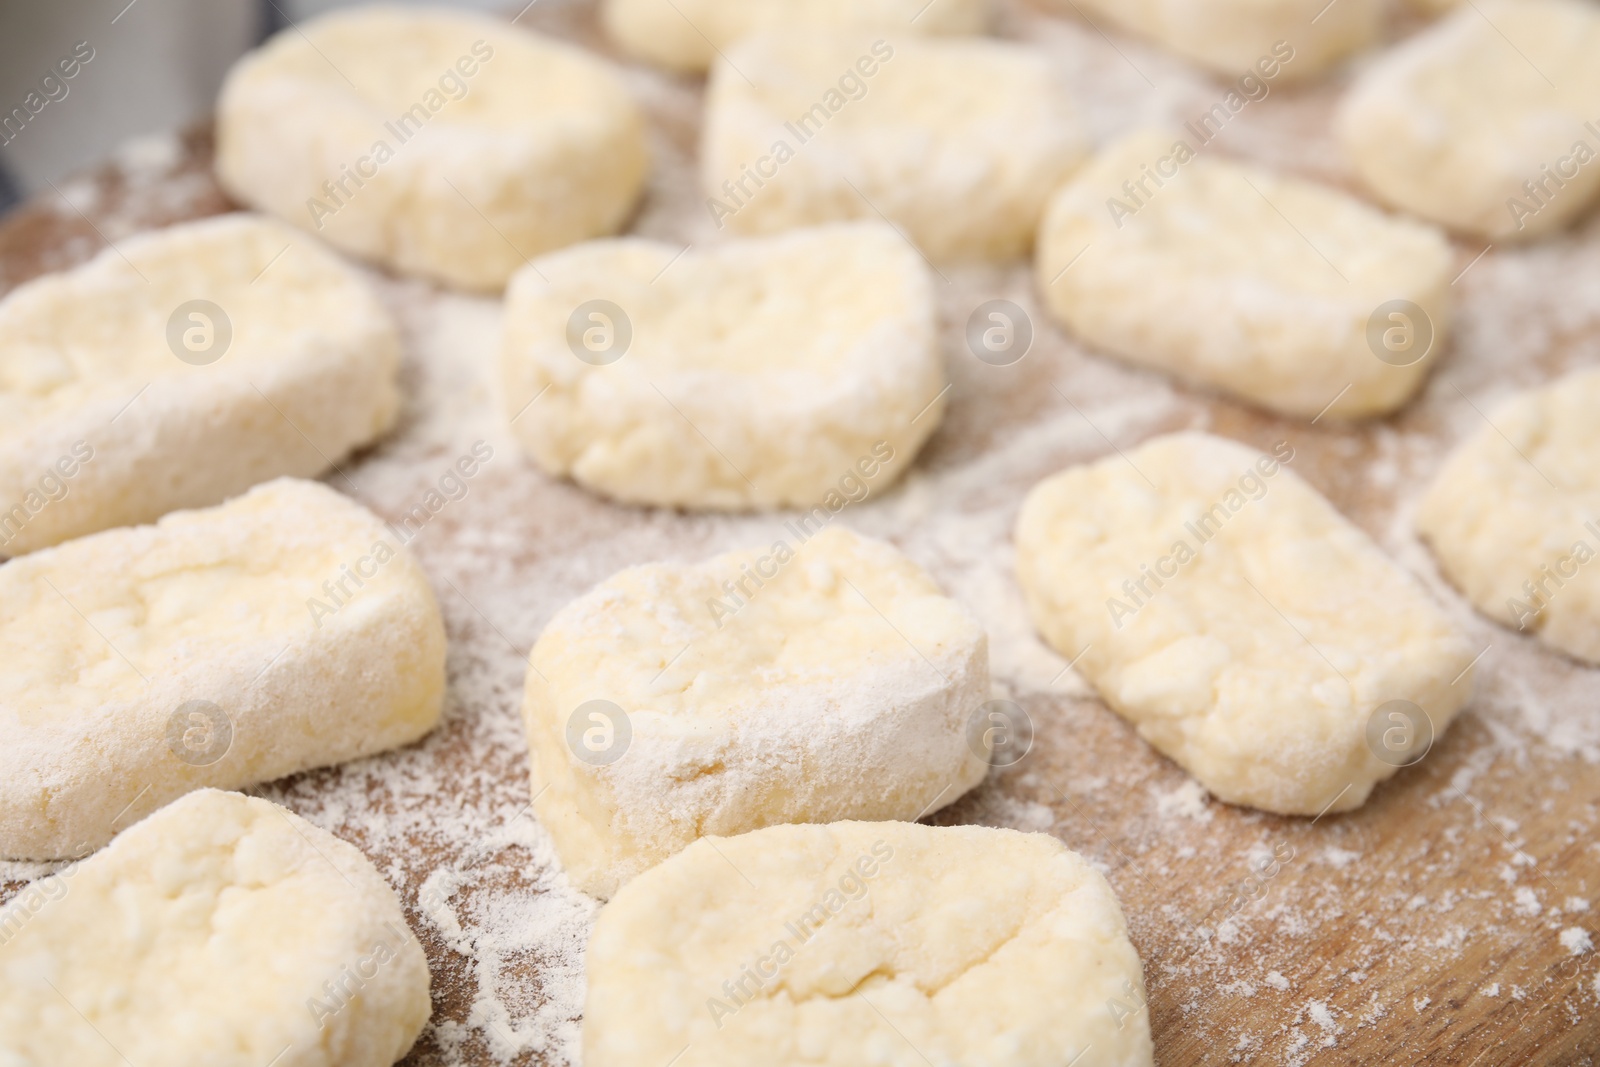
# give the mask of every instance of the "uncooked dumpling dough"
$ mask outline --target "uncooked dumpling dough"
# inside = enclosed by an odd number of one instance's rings
[[[1476,0],[1392,51],[1364,73],[1342,103],[1337,121],[1338,134],[1360,177],[1379,197],[1395,206],[1460,231],[1499,242],[1530,239],[1560,228],[1592,206],[1600,189],[1600,41],[1600,8],[1584,0]]]
[[[128,238],[81,267],[23,284],[0,301],[0,555],[12,556],[108,528],[150,522],[175,509],[213,505],[275,476],[313,476],[388,430],[398,410],[398,337],[392,319],[363,279],[331,253],[296,231],[257,216],[231,215]]]
[[[234,198],[280,216],[343,250],[396,270],[467,288],[498,291],[527,258],[617,229],[630,213],[648,172],[643,118],[618,74],[585,51],[482,16],[446,10],[375,5],[321,16],[285,30],[235,65],[222,89],[217,110],[217,175]]]
[[[663,66],[688,71],[705,71],[720,51],[752,32],[776,28],[821,29],[871,28],[892,31],[898,36],[982,34],[988,20],[988,0],[739,0],[606,0],[602,13],[607,29],[615,40],[631,54]]]
[[[373,514],[321,484],[283,478],[215,509],[171,514],[154,526],[111,530],[0,565],[0,772],[0,857],[40,859],[79,855],[166,802],[202,786],[233,788],[363,756],[411,742],[429,731],[440,716],[446,644],[438,608],[424,574],[396,538]]]
[[[1226,77],[1238,77],[1261,69],[1256,64],[1288,46],[1294,58],[1282,65],[1279,77],[1287,81],[1308,79],[1321,74],[1336,62],[1370,44],[1379,33],[1384,7],[1382,0],[1190,0],[1076,0],[1098,26],[1104,19],[1126,30],[1154,39],[1162,46],[1199,63]]]
[[[988,697],[987,643],[983,628],[894,547],[837,528],[822,510],[786,523],[771,546],[717,556],[699,564],[656,563],[623,571],[557,613],[530,654],[524,712],[532,754],[534,806],[577,886],[605,898],[629,879],[707,834],[736,834],[776,823],[869,819],[913,819],[952,802],[984,778],[989,756],[982,733],[968,727]]]
[[[1600,447],[1600,370],[1585,370],[1516,397],[1499,409],[1450,457],[1424,499],[1417,517],[1418,529],[1431,544],[1447,577],[1484,613],[1506,625],[1534,635],[1571,656],[1600,665]]]
[[[1288,815],[1353,810],[1401,764],[1421,755],[1430,729],[1414,711],[1405,737],[1377,730],[1380,748],[1368,744],[1375,713],[1387,730],[1390,701],[1410,701],[1431,721],[1431,736],[1441,735],[1470,692],[1473,649],[1419,584],[1285,465],[1294,450],[1281,442],[1271,456],[1207,434],[1181,433],[1156,438],[1135,450],[1063,472],[1035,486],[1023,506],[1016,532],[1019,577],[1036,625],[1055,650],[1072,659],[1109,705],[1132,722],[1143,736],[1223,800]]]
[[[1443,346],[1449,322],[1453,254],[1443,234],[1430,226],[1383,215],[1340,191],[1196,152],[1192,136],[1146,131],[1127,137],[1103,151],[1054,197],[1040,231],[1036,279],[1051,312],[1087,343],[1193,381],[1220,388],[1275,411],[1302,418],[1367,416],[1394,410],[1413,394]]]
[[[882,224],[856,224],[688,250],[636,238],[591,243],[543,259],[518,274],[508,290],[502,368],[506,411],[516,435],[543,469],[625,502],[723,510],[815,506],[866,460],[878,459],[868,490],[877,493],[903,474],[942,417],[946,387],[930,273],[913,248]]]
[[[1141,968],[1118,903],[1104,877],[1051,836],[977,826],[931,827],[907,823],[844,822],[826,826],[778,826],[735,837],[702,840],[625,887],[599,915],[587,957],[588,994],[582,1029],[585,1067],[631,1067],[672,1062],[675,1067],[840,1067],[968,1064],[1000,1067],[1151,1067],[1153,1055]]]
[[[24,889],[0,913],[0,1063],[46,1067],[126,1067],[130,1064],[205,1067],[388,1067],[408,1051],[430,1014],[429,975],[423,951],[408,928],[396,893],[357,849],[273,803],[235,793],[205,790],[189,794],[122,833],[106,850]]]
[[[1027,252],[1048,196],[1083,155],[1084,143],[1075,107],[1049,60],[1027,48],[985,40],[933,40],[894,35],[775,31],[751,36],[730,48],[713,69],[708,89],[701,169],[707,210],[716,226],[744,233],[765,233],[839,219],[889,219],[934,260],[1008,259]]]

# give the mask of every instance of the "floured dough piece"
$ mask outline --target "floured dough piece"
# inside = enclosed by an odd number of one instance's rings
[[[232,68],[218,102],[216,172],[232,196],[310,230],[340,249],[397,270],[472,289],[499,290],[528,257],[617,229],[632,210],[649,168],[642,116],[616,71],[582,50],[489,18],[446,10],[375,5],[326,15],[285,30]]]
[[[1181,433],[1156,438],[1128,454],[1069,469],[1035,486],[1026,500],[1017,526],[1018,571],[1036,626],[1057,651],[1074,659],[1108,704],[1220,799],[1288,815],[1353,810],[1401,763],[1379,759],[1368,741],[1369,720],[1389,701],[1411,701],[1427,715],[1434,737],[1442,733],[1470,693],[1472,649],[1416,581],[1284,464],[1294,451],[1281,443],[1272,457],[1209,434]]]
[[[1335,128],[1364,183],[1390,204],[1460,231],[1499,241],[1531,239],[1561,228],[1593,204],[1600,189],[1600,69],[1600,9],[1585,0],[1476,0],[1394,50],[1363,74],[1342,103]]]
[[[1383,0],[1339,0],[1331,5],[1325,0],[1077,0],[1095,21],[1105,19],[1128,31],[1148,37],[1168,49],[1228,77],[1266,69],[1257,65],[1264,59],[1285,60],[1275,78],[1293,82],[1318,76],[1338,61],[1368,46],[1379,35],[1384,9]]]
[[[0,738],[0,857],[43,859],[76,855],[176,797],[203,786],[236,787],[405,745],[428,732],[438,719],[443,692],[445,639],[437,604],[421,570],[390,531],[369,512],[321,484],[284,479],[264,485],[219,508],[170,514],[157,525],[108,531],[0,565]]]
[[[1335,189],[1194,152],[1190,137],[1145,131],[1121,140],[1104,151],[1055,196],[1041,227],[1036,265],[1038,283],[1052,312],[1084,341],[1134,361],[1223,389],[1285,415],[1361,417],[1394,410],[1414,393],[1444,343],[1450,311],[1451,246],[1430,226],[1385,216]]]
[[[1452,454],[1422,502],[1417,519],[1418,529],[1431,544],[1447,576],[1480,610],[1501,623],[1532,634],[1573,657],[1600,665],[1600,450],[1600,370],[1588,370],[1568,376],[1544,388],[1519,395],[1489,416],[1489,421]]]
[[[1111,886],[1088,863],[1050,836],[977,826],[932,827],[900,822],[847,822],[824,826],[778,826],[735,837],[703,840],[632,882],[600,913],[588,953],[583,1059],[586,1067],[631,1067],[675,1061],[676,1067],[833,1067],[977,1064],[993,1067],[1146,1067],[1154,1062],[1141,966]]]
[[[934,260],[1005,259],[1026,253],[1048,196],[1084,154],[1076,109],[1046,58],[1026,48],[984,40],[933,41],[898,35],[774,31],[745,38],[714,66],[707,95],[702,174],[712,221],[742,233],[764,233],[834,220],[888,218]]]
[[[430,1015],[429,971],[392,888],[356,848],[269,801],[209,789],[189,794],[122,833],[105,851],[25,889],[0,916],[0,1063],[107,1067],[148,1064],[188,1067],[386,1067],[405,1055]]]
[[[532,755],[534,807],[576,885],[607,898],[623,883],[706,834],[735,834],[775,823],[914,818],[955,801],[986,774],[988,750],[968,738],[968,722],[988,698],[987,642],[983,628],[896,549],[837,528],[825,511],[790,521],[770,547],[723,554],[696,565],[657,563],[625,570],[558,612],[531,652],[524,711]]]
[[[338,258],[297,232],[259,217],[235,215],[177,226],[128,239],[79,268],[28,282],[0,300],[0,555],[12,556],[111,527],[149,522],[177,508],[213,505],[275,476],[313,476],[389,429],[398,410],[398,336],[392,320],[368,285]]]
[[[750,33],[779,28],[818,30],[869,28],[891,31],[898,37],[913,35],[953,35],[982,34],[988,21],[988,0],[805,0],[607,0],[601,13],[610,35],[630,54],[665,67],[694,72],[707,70],[718,53]]]
[[[691,252],[638,238],[595,242],[542,259],[518,274],[507,292],[502,374],[507,415],[519,439],[543,469],[625,502],[724,510],[816,505],[866,458],[882,461],[870,487],[875,492],[901,476],[943,416],[945,381],[929,270],[913,249],[885,225],[863,224],[825,227],[770,239],[733,242]]]

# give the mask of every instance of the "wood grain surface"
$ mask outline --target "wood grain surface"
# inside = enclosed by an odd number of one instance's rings
[[[943,271],[940,301],[952,385],[948,417],[904,485],[848,514],[849,524],[898,543],[990,624],[997,689],[1026,708],[1036,728],[1033,751],[927,822],[1005,825],[1051,833],[1105,869],[1125,908],[1147,977],[1149,1018],[1160,1064],[1593,1065],[1600,1057],[1600,956],[1568,931],[1600,931],[1600,675],[1474,614],[1438,577],[1410,529],[1409,509],[1453,443],[1479,427],[1498,397],[1600,359],[1600,228],[1592,223],[1537,247],[1513,252],[1461,241],[1457,331],[1419,400],[1396,417],[1356,426],[1288,421],[1136,370],[1073,343],[1041,314],[1025,264]],[[1482,652],[1473,701],[1422,761],[1380,787],[1360,811],[1315,819],[1274,817],[1208,800],[1028,634],[1011,573],[1006,536],[1025,491],[1041,477],[1169,430],[1200,427],[1263,448],[1291,441],[1297,470],[1448,602]],[[783,517],[713,517],[619,507],[543,476],[514,454],[488,398],[489,359],[477,353],[450,367],[408,351],[406,413],[395,435],[327,479],[392,520],[448,456],[440,441],[485,433],[506,450],[467,500],[442,515],[415,548],[446,609],[453,699],[438,732],[402,752],[256,789],[364,848],[399,891],[434,971],[435,1018],[406,1064],[565,1063],[577,1021],[570,1004],[574,945],[502,951],[490,976],[481,943],[450,937],[425,912],[424,883],[448,869],[464,910],[475,892],[511,899],[555,892],[524,841],[496,835],[527,810],[526,762],[516,717],[523,657],[553,608],[618,568],[654,557],[689,559],[760,538]],[[186,133],[180,158],[153,178],[114,164],[67,187],[76,207],[54,192],[0,220],[0,290],[86,259],[126,233],[230,209],[209,178],[209,132]],[[1041,42],[1067,70],[1100,140],[1138,119],[1199,113],[1225,89],[1144,43],[1100,34],[1071,8],[1003,3],[1000,33]],[[651,115],[657,172],[633,231],[687,244],[716,239],[693,188],[699,84],[631,67],[629,77]],[[1272,96],[1243,113],[1220,149],[1350,186],[1327,123],[1341,80]],[[1034,316],[1035,348],[1013,368],[986,367],[964,350],[966,316],[994,295],[1016,300]],[[587,4],[548,2],[520,20],[612,56]],[[412,341],[435,325],[428,286],[382,281]],[[547,1009],[570,1016],[550,1043],[527,1036]],[[482,990],[491,979],[502,992],[487,1007]],[[466,839],[437,829],[475,824]]]

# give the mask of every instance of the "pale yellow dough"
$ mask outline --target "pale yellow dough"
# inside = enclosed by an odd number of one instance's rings
[[[1016,532],[1019,577],[1035,623],[1054,649],[1072,660],[1110,706],[1133,723],[1142,736],[1222,800],[1284,814],[1308,815],[1354,809],[1397,768],[1368,744],[1369,719],[1390,700],[1411,701],[1426,714],[1434,737],[1441,735],[1471,692],[1474,650],[1419,583],[1282,463],[1294,450],[1281,444],[1271,457],[1210,434],[1182,433],[1155,438],[1135,450],[1062,472],[1033,488],[1023,506]]]
[[[1600,17],[1600,7],[1585,0],[1475,0],[1384,56],[1360,77],[1341,104],[1335,128],[1363,182],[1387,203],[1461,232],[1500,243],[1532,239],[1560,229],[1589,209],[1600,192]]]
[[[900,822],[847,822],[824,826],[779,826],[729,838],[704,839],[629,884],[600,914],[588,952],[583,1047],[585,1067],[626,1067],[673,1062],[676,1067],[836,1067],[980,1064],[991,1067],[1148,1067],[1154,1063],[1141,967],[1113,890],[1088,863],[1050,836],[976,826],[932,827]]]
[[[988,697],[987,642],[982,627],[895,548],[826,524],[826,512],[785,525],[772,546],[718,556],[696,565],[655,563],[624,571],[558,612],[530,654],[524,712],[532,754],[533,805],[576,885],[606,898],[631,878],[707,834],[730,835],[778,823],[870,819],[913,819],[954,801],[986,774],[989,753],[968,725]],[[584,706],[598,699],[615,706],[597,719]]]
[[[273,803],[234,793],[204,790],[189,794],[126,830],[104,851],[23,889],[0,913],[0,1062],[10,1067],[126,1067],[130,1064],[203,1067],[387,1067],[409,1050],[430,1015],[429,974],[424,953],[408,928],[396,893],[357,849]]]
[[[507,294],[502,369],[504,409],[519,440],[543,469],[625,502],[721,510],[812,507],[881,445],[894,454],[870,486],[876,492],[902,476],[942,417],[946,386],[930,272],[914,250],[884,225],[854,223],[688,250],[635,238],[590,243],[540,260],[517,274]],[[595,301],[610,301],[610,309],[592,311]]]
[[[371,754],[414,741],[437,723],[443,694],[445,641],[440,613],[424,574],[390,530],[368,511],[321,484],[283,478],[215,509],[172,513],[156,525],[107,531],[0,565],[0,739],[0,857],[43,859],[78,855],[178,796],[204,786],[233,788]]]
[[[1338,190],[1217,157],[1189,136],[1142,130],[1109,146],[1055,195],[1040,229],[1036,281],[1052,313],[1086,342],[1133,361],[1229,392],[1283,414],[1304,418],[1372,416],[1396,409],[1412,396],[1446,344],[1451,311],[1452,249],[1442,233],[1428,225],[1386,216]],[[1368,329],[1378,310],[1396,299],[1408,301],[1422,312],[1407,311],[1412,351],[1379,359]],[[1379,313],[1385,331],[1399,322]]]
[[[1585,370],[1517,396],[1488,415],[1490,425],[1483,425],[1451,455],[1426,495],[1417,516],[1418,531],[1429,541],[1446,575],[1481,611],[1503,624],[1533,635],[1573,657],[1600,665],[1600,451],[1600,370]]]
[[[625,222],[642,188],[649,164],[643,117],[618,73],[588,52],[489,17],[438,8],[371,5],[327,14],[284,30],[234,65],[217,106],[217,177],[232,196],[310,231],[343,251],[396,270],[471,289],[498,291],[527,258],[617,229]]]
[[[1373,43],[1381,28],[1384,0],[1236,0],[1077,0],[1079,13],[1086,11],[1096,25],[1106,22],[1141,35],[1224,76],[1235,77],[1251,71],[1263,57],[1272,56],[1274,45],[1283,42],[1293,49],[1293,60],[1283,65],[1280,77],[1285,81],[1306,80],[1321,75],[1339,61]]]
[[[810,30],[866,28],[886,30],[899,35],[965,35],[982,33],[988,21],[988,0],[743,0],[606,0],[601,10],[604,23],[611,36],[630,54],[665,67],[691,72],[706,71],[719,52],[752,32],[785,27]]]
[[[367,283],[333,254],[295,230],[258,216],[228,215],[128,238],[79,268],[27,282],[0,300],[0,554],[13,556],[107,528],[153,521],[173,509],[211,506],[275,476],[313,476],[388,430],[398,413],[398,336],[393,321]],[[210,301],[220,312],[191,307],[197,300]]]
[[[1049,59],[1025,47],[986,40],[934,40],[898,34],[774,31],[745,37],[714,66],[708,86],[701,172],[707,211],[719,228],[742,233],[766,233],[835,220],[887,218],[934,261],[1008,259],[1027,252],[1048,196],[1083,156],[1084,140],[1076,107]]]

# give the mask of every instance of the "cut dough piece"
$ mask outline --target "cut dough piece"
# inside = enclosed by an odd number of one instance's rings
[[[0,663],[0,834],[0,855],[10,858],[62,858],[105,843],[119,829],[180,795],[203,786],[237,787],[402,746],[428,733],[439,717],[443,691],[445,640],[437,603],[420,568],[377,517],[321,484],[284,479],[269,483],[219,508],[171,514],[154,526],[112,530],[0,565]]]
[[[901,37],[919,35],[967,35],[984,33],[988,19],[988,0],[849,0],[606,0],[602,15],[610,35],[630,54],[662,66],[690,72],[706,71],[718,54],[746,35],[759,31],[786,27],[813,30],[883,29]]]
[[[1521,394],[1490,416],[1489,421],[1450,457],[1423,501],[1417,517],[1418,531],[1430,542],[1447,577],[1483,612],[1503,624],[1531,633],[1571,656],[1600,665],[1600,443],[1600,369],[1574,373],[1542,389]]]
[[[1143,131],[1110,146],[1055,196],[1040,231],[1036,278],[1051,311],[1082,340],[1131,360],[1219,388],[1289,416],[1361,417],[1392,411],[1413,395],[1444,342],[1449,316],[1453,253],[1443,234],[1429,226],[1386,216],[1333,189],[1197,153],[1191,137]],[[1372,334],[1396,339],[1379,359]]]
[[[526,258],[617,229],[631,212],[648,172],[648,154],[642,116],[617,73],[587,52],[486,17],[436,9],[372,6],[327,15],[283,31],[232,69],[218,99],[216,172],[232,196],[316,233],[336,247],[393,269],[472,289],[499,290]]]
[[[1362,75],[1341,105],[1335,127],[1364,184],[1388,203],[1460,231],[1501,242],[1534,238],[1560,228],[1591,206],[1600,190],[1600,101],[1600,8],[1583,0],[1477,0],[1391,52]]]
[[[1109,705],[1133,723],[1141,735],[1223,800],[1289,815],[1352,810],[1397,769],[1367,745],[1369,721],[1388,701],[1414,702],[1441,735],[1470,692],[1472,649],[1418,583],[1283,463],[1293,459],[1293,448],[1281,443],[1273,457],[1207,434],[1181,433],[1156,438],[1132,452],[1067,470],[1035,486],[1024,504],[1017,526],[1018,573],[1036,626],[1056,650],[1073,659]]]
[[[867,1063],[912,1067],[931,1063],[1018,1067],[1147,1067],[1154,1062],[1141,967],[1115,894],[1099,872],[1051,836],[986,827],[847,822],[824,826],[777,826],[736,837],[702,840],[630,884],[599,915],[587,957],[588,990],[583,1029],[585,1067],[631,1067],[677,1060],[677,1067],[852,1067]]]
[[[1078,0],[1089,12],[1130,32],[1151,38],[1164,47],[1227,77],[1262,71],[1257,65],[1262,59],[1283,61],[1277,78],[1290,82],[1317,77],[1340,60],[1372,44],[1380,31],[1384,7],[1382,0],[1339,0],[1333,5],[1324,0]]]
[[[895,548],[836,527],[825,512],[790,521],[771,547],[723,554],[696,565],[662,563],[627,569],[561,610],[543,632],[530,657],[524,711],[532,755],[534,806],[577,886],[600,897],[706,834],[735,834],[777,823],[855,819],[913,819],[954,801],[984,778],[989,760],[981,743],[968,743],[968,722],[988,698],[987,641],[982,627]]]
[[[502,370],[506,410],[518,437],[543,469],[625,502],[725,510],[815,505],[874,455],[881,462],[869,489],[878,491],[902,475],[942,417],[945,383],[929,269],[914,250],[885,225],[842,225],[689,252],[640,238],[596,242],[542,259],[518,274],[508,290]]]
[[[209,789],[189,794],[122,833],[105,851],[25,889],[0,915],[0,1063],[108,1067],[158,1063],[176,1067],[387,1067],[407,1053],[430,1015],[429,974],[424,953],[408,928],[397,895],[362,854],[344,841],[265,800]]]
[[[150,522],[175,509],[213,505],[275,476],[313,476],[388,430],[398,411],[398,334],[391,318],[364,280],[332,254],[297,232],[265,219],[236,215],[187,224],[125,240],[79,268],[26,283],[0,301],[0,555],[15,555],[116,526]]]
[[[746,233],[765,233],[834,220],[888,218],[936,260],[1007,259],[1026,253],[1048,197],[1085,151],[1075,107],[1046,59],[1023,47],[979,40],[937,41],[855,34],[784,31],[753,35],[735,46],[714,67],[707,94],[702,177],[713,222]]]

